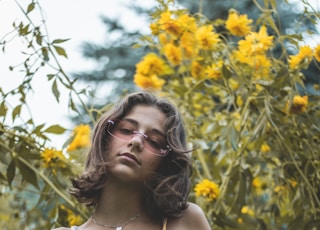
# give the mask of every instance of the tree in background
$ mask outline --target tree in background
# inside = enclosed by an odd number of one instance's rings
[[[320,144],[319,95],[310,94],[304,83],[306,71],[311,64],[315,66],[314,73],[319,74],[320,46],[310,47],[300,33],[285,34],[279,29],[278,4],[272,0],[261,2],[253,1],[259,12],[257,17],[252,17],[235,5],[220,18],[212,19],[201,13],[194,13],[172,1],[157,0],[157,9],[152,11],[150,23],[152,34],[141,38],[141,45],[146,53],[137,64],[131,81],[139,87],[156,90],[174,99],[184,114],[191,142],[197,149],[191,154],[195,162],[191,200],[201,205],[214,229],[311,229],[319,226],[320,191],[319,176]],[[90,126],[79,123],[62,149],[52,146],[48,134],[63,134],[66,128],[53,124],[35,124],[32,117],[24,117],[22,111],[28,107],[27,99],[32,90],[34,76],[44,76],[51,83],[53,96],[59,101],[61,86],[70,90],[69,108],[79,113],[86,112],[93,124],[105,108],[92,109],[88,104],[90,92],[75,88],[75,81],[66,74],[59,63],[59,57],[68,57],[63,47],[64,39],[50,40],[46,32],[45,23],[32,20],[32,15],[42,11],[39,2],[33,1],[25,6],[18,5],[26,16],[24,20],[14,22],[13,36],[23,39],[27,45],[23,51],[25,58],[21,66],[11,66],[10,69],[21,76],[21,84],[8,92],[1,88],[0,119],[0,178],[1,194],[0,225],[2,229],[48,229],[54,226],[80,224],[90,213],[86,207],[77,204],[65,191],[70,185],[69,178],[82,171],[84,155],[90,143]],[[303,1],[304,10],[303,17],[319,24],[319,13],[310,7],[307,1]],[[4,52],[12,37],[3,37],[0,42]],[[18,104],[11,104],[11,97],[18,98]],[[312,84],[316,93],[320,84]],[[199,9],[204,11],[204,1]]]

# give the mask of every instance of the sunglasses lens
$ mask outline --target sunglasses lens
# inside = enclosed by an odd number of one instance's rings
[[[134,136],[139,135],[144,141],[144,148],[148,151],[159,156],[165,156],[169,153],[170,149],[165,139],[162,135],[156,133],[148,135],[145,134],[141,132],[135,130],[136,126],[131,123],[127,121],[123,121],[117,122],[110,120],[108,122],[108,133],[112,136],[118,139],[126,142],[131,140]]]

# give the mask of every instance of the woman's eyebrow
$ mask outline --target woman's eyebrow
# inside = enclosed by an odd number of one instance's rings
[[[134,125],[139,126],[139,122],[133,119],[129,118],[123,118],[122,121],[126,121]],[[152,128],[151,131],[152,133],[156,133],[164,137],[165,139],[166,137],[166,135],[162,132],[159,130],[155,128]]]
[[[137,126],[138,126],[139,123],[135,120],[128,118],[123,118],[120,122],[121,124],[121,121],[125,121]]]

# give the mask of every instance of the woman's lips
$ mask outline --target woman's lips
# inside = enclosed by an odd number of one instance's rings
[[[129,153],[125,152],[127,153],[122,153],[118,155],[121,156],[129,158],[133,160],[139,165],[140,165],[140,162],[138,160],[133,154]]]

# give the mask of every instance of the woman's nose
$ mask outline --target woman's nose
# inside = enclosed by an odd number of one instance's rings
[[[141,152],[143,150],[144,146],[144,136],[139,133],[135,133],[137,134],[134,134],[128,144],[131,149],[137,151]]]

